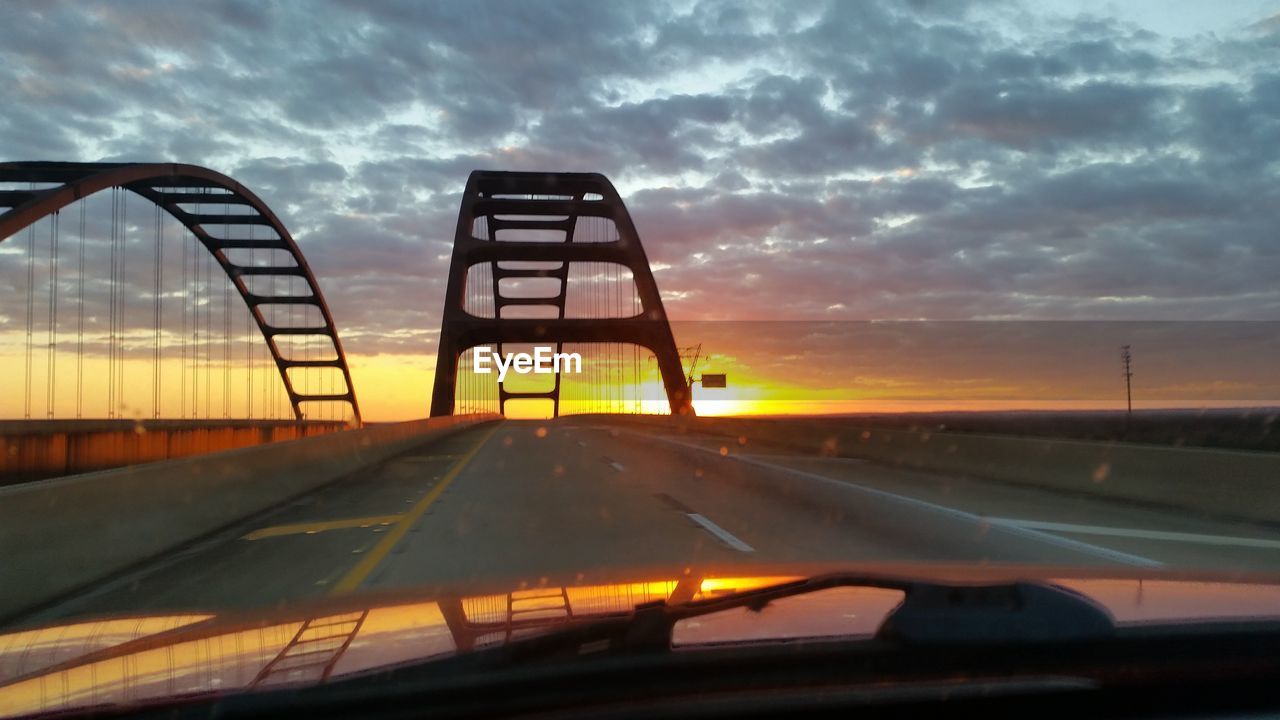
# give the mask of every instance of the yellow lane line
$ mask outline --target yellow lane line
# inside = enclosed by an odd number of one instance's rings
[[[259,529],[244,535],[241,539],[250,541],[269,538],[301,534],[313,534],[330,530],[334,530],[371,527],[375,525],[390,525],[402,519],[402,514],[376,516],[290,524],[275,526]]]
[[[429,493],[417,502],[383,538],[378,544],[367,553],[362,558],[332,589],[331,594],[344,594],[356,589],[377,567],[448,486],[459,476],[462,471],[487,443],[501,424],[495,424],[474,447],[469,450],[432,489]]]

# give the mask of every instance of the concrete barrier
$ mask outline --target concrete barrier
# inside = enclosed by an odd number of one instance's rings
[[[1280,454],[1118,443],[1103,443],[947,432],[893,430],[810,419],[697,418],[680,420],[658,416],[639,416],[631,421],[726,436],[729,448],[737,448],[743,439],[748,447],[772,444],[814,454],[861,458],[903,467],[967,475],[1172,508],[1212,516],[1267,523],[1280,523]]]
[[[33,421],[1,420],[0,425],[0,485],[184,457],[266,443],[293,440],[347,429],[342,421],[293,421],[267,420],[245,421],[215,420],[72,420]]]
[[[427,441],[481,422],[493,421],[495,416],[455,416],[379,425],[303,439],[5,487],[0,487],[0,618],[9,617],[190,542]]]

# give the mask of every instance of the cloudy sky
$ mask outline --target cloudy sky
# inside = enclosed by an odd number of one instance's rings
[[[1280,2],[671,2],[335,2],[11,2],[0,5],[0,159],[183,161],[219,169],[250,186],[283,217],[315,269],[352,355],[431,357],[457,203],[470,169],[598,170],[613,179],[629,204],[675,319],[1280,319]]]

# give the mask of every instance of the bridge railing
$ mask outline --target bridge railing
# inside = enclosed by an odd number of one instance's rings
[[[180,458],[243,447],[298,439],[348,429],[350,425],[341,421],[213,420],[148,420],[0,420],[0,485],[5,485],[125,466]]]
[[[481,423],[498,419],[496,415],[470,415],[368,425],[359,429],[267,445],[256,446],[45,481],[0,487],[0,548],[15,549],[0,561],[0,622],[240,522],[425,443]]]

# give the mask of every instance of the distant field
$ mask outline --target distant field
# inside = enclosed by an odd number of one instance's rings
[[[1045,411],[955,412],[846,415],[830,418],[832,422],[906,429],[929,429],[956,432],[998,434],[1096,441],[1117,441],[1165,445],[1280,452],[1280,408],[1247,408],[1243,409],[1181,410],[1157,410],[1135,411],[1130,422],[1124,412],[1102,411]]]

